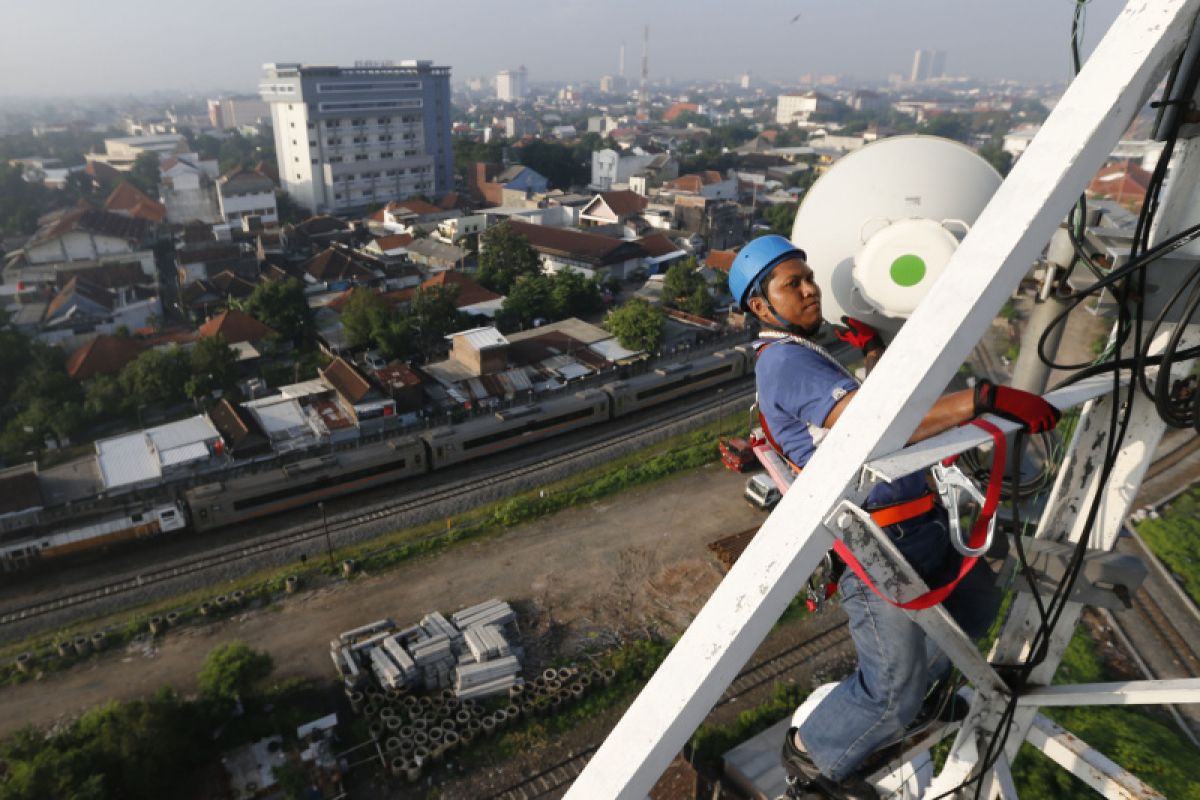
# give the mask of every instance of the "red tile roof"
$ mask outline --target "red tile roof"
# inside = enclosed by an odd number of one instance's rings
[[[1088,193],[1093,196],[1107,198],[1124,205],[1136,207],[1142,205],[1151,179],[1151,173],[1131,161],[1108,165],[1100,170],[1088,186]]]
[[[355,280],[370,281],[376,278],[375,273],[356,258],[339,248],[329,247],[311,258],[304,266],[306,272],[316,280],[329,282],[343,280]]]
[[[525,237],[534,249],[546,253],[575,259],[600,266],[619,262],[642,254],[641,249],[634,243],[611,237],[511,220],[504,224],[510,225],[513,231]]]
[[[422,200],[416,199],[408,199],[403,201],[394,201],[388,204],[387,209],[393,213],[407,211],[418,216],[423,216],[431,214],[440,214],[445,210]]]
[[[420,377],[405,363],[397,360],[390,363],[374,373],[377,379],[383,384],[394,387],[399,387],[419,385],[422,381]]]
[[[693,103],[675,102],[664,114],[662,119],[666,122],[670,122],[674,120],[684,113],[689,112],[695,113],[699,111],[699,106]]]
[[[320,371],[321,376],[331,388],[349,403],[356,404],[366,397],[372,390],[371,384],[367,380],[353,365],[339,357]]]
[[[125,337],[105,335],[100,335],[78,348],[67,358],[65,366],[68,375],[75,380],[86,380],[99,375],[116,374],[125,366],[134,360],[147,346],[143,341]]]
[[[729,272],[737,252],[730,250],[714,250],[709,252],[705,258],[705,263],[708,267],[725,272]]]
[[[142,219],[152,222],[163,222],[166,218],[166,207],[150,197],[127,181],[122,181],[105,200],[104,208],[110,211],[126,214],[131,217]]]
[[[636,239],[636,243],[642,247],[646,254],[653,258],[662,257],[680,251],[680,247],[664,234],[660,233],[656,233]]]
[[[256,342],[277,334],[274,330],[246,313],[236,309],[230,309],[207,321],[197,331],[197,338],[209,338],[219,334],[225,337],[227,345],[242,342]]]
[[[145,220],[130,217],[104,210],[85,208],[77,208],[59,217],[37,231],[25,247],[32,247],[61,237],[75,231],[81,231],[125,240],[136,246],[140,244],[148,238],[153,225]]]
[[[458,308],[475,305],[486,302],[501,299],[501,296],[481,286],[465,275],[453,270],[447,270],[432,277],[422,283],[420,288],[447,287],[457,287],[458,291],[456,302]]]
[[[115,295],[110,291],[77,276],[71,278],[59,291],[47,306],[44,316],[48,321],[78,297],[83,298],[110,311],[115,303]]]
[[[414,237],[409,234],[395,234],[386,236],[378,237],[374,241],[382,251],[386,252],[394,249],[403,248],[412,243]]]
[[[646,208],[648,201],[633,191],[622,190],[599,193],[584,209],[584,213],[592,213],[589,209],[602,202],[620,219],[635,215],[639,213]]]

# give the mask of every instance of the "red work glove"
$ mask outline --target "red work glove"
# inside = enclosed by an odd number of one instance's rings
[[[884,344],[877,331],[862,321],[844,316],[840,318],[844,325],[832,325],[833,335],[838,339],[859,349],[865,355],[875,351],[880,351],[884,350]]]
[[[986,380],[981,380],[975,385],[974,398],[975,414],[992,413],[1019,423],[1030,433],[1041,433],[1052,429],[1057,425],[1061,415],[1060,411],[1041,397],[1034,394],[1004,386],[998,386]]]

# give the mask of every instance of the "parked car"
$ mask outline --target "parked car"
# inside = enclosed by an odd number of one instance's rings
[[[744,496],[749,503],[757,508],[766,511],[773,509],[778,503],[782,496],[771,477],[765,473],[758,473],[748,479],[745,487]]]

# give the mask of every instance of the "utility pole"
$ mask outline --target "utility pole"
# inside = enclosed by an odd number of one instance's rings
[[[317,505],[321,512],[324,534],[326,539],[329,564],[331,570],[335,570],[331,541],[327,521],[325,505],[323,501],[319,501]]]
[[[648,119],[648,101],[647,92],[648,70],[648,44],[649,26],[645,25],[643,35],[643,49],[641,73],[641,79],[639,93],[639,105],[638,118],[644,120]]]

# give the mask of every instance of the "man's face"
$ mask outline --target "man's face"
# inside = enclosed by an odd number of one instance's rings
[[[765,290],[771,305],[782,319],[806,331],[815,331],[823,320],[819,288],[815,282],[813,273],[805,261],[799,258],[790,258],[781,262],[773,268],[768,280],[764,282]],[[776,324],[764,299],[757,295],[750,298],[748,302],[751,311],[759,318],[771,324]]]

